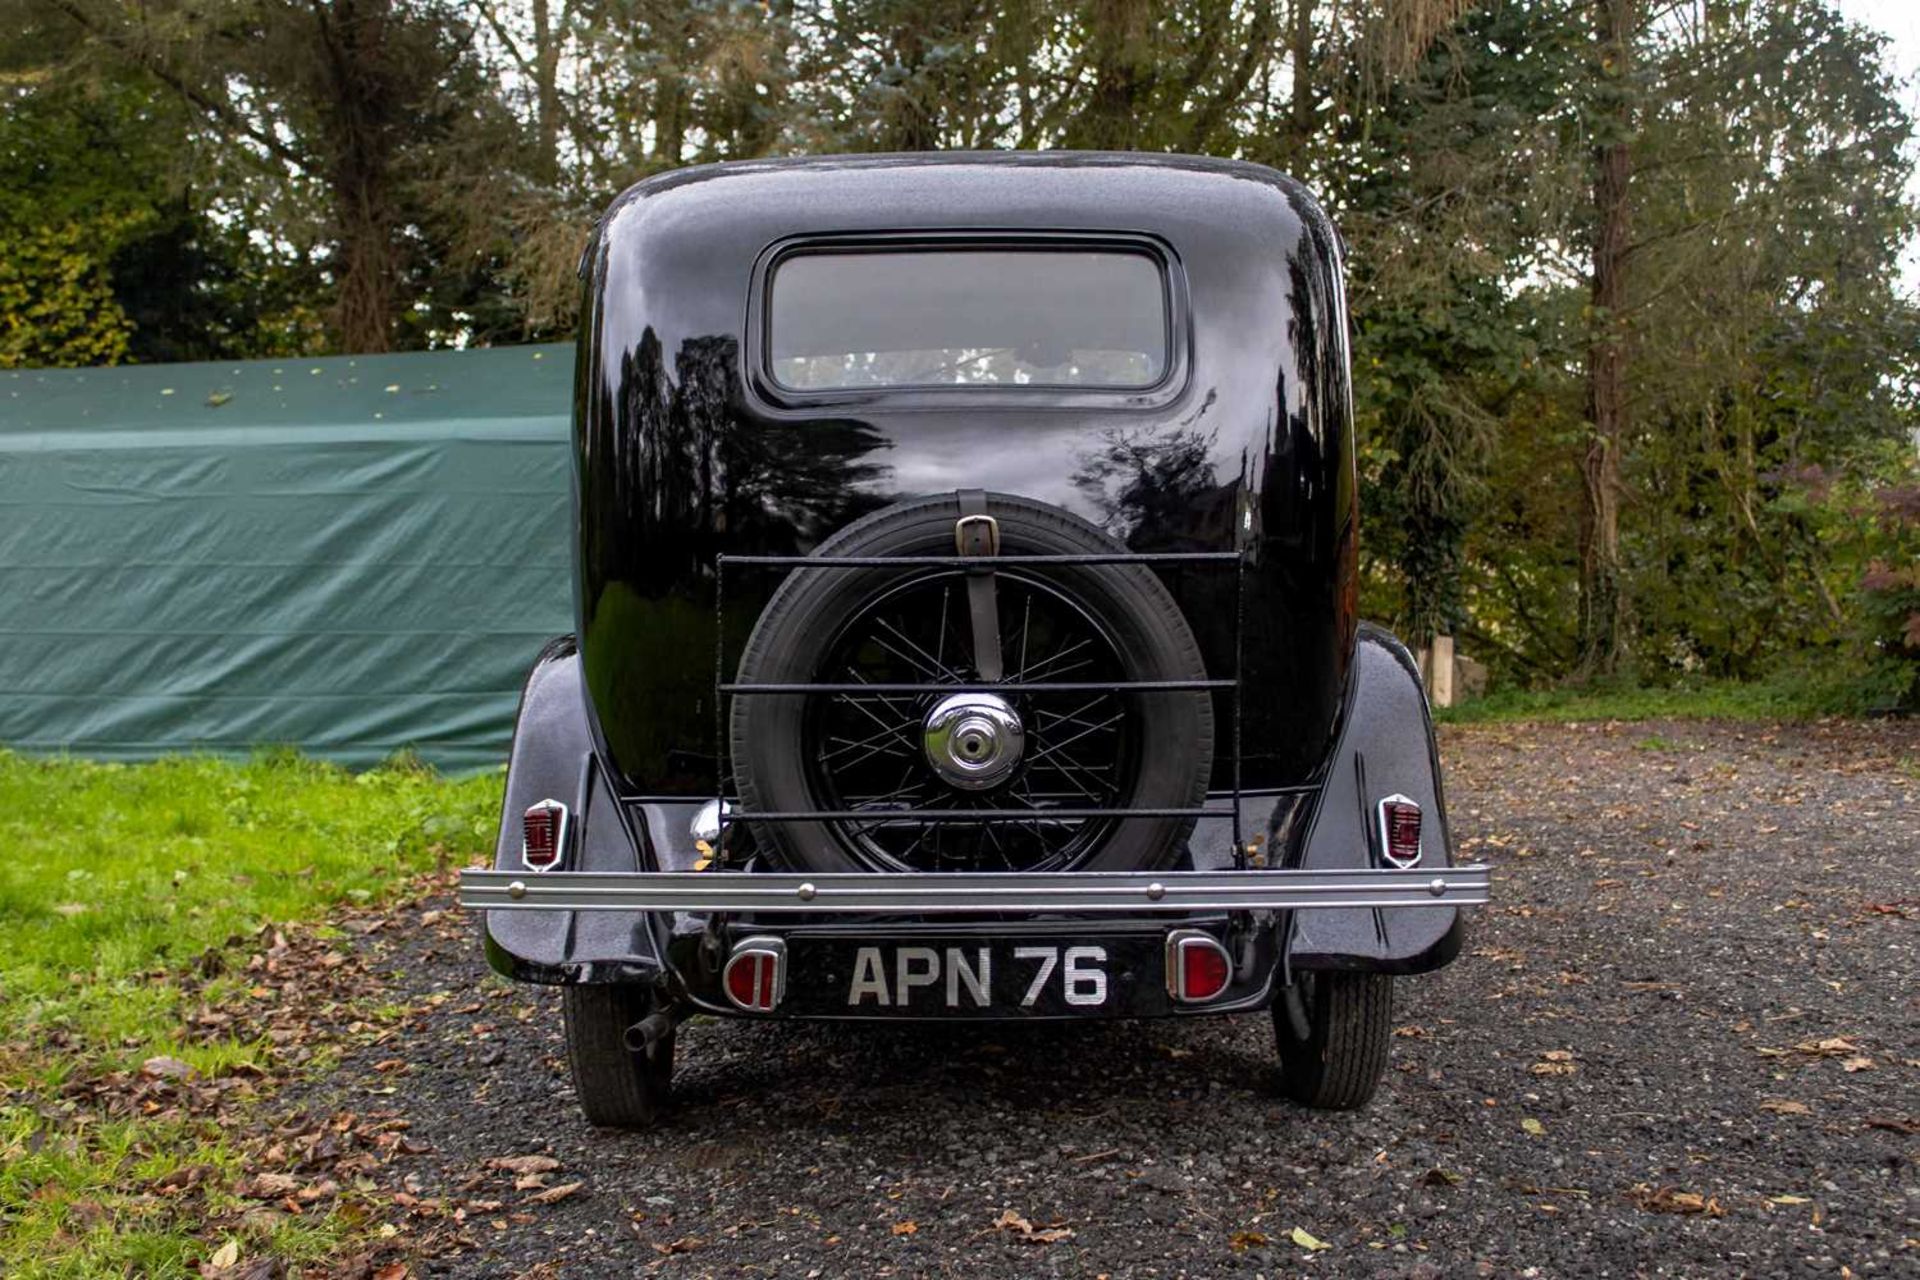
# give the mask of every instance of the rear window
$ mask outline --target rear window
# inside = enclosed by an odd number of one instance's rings
[[[767,358],[772,379],[781,387],[804,391],[897,387],[1044,386],[1127,389],[1151,388],[1167,376],[1170,351],[1168,292],[1161,263],[1147,252],[1122,249],[950,249],[799,251],[776,262],[766,307]]]

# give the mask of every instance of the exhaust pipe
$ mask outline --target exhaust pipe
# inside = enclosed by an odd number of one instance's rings
[[[668,1011],[656,1010],[640,1021],[627,1028],[623,1037],[626,1048],[636,1056],[644,1056],[650,1060],[656,1058],[661,1045],[677,1024],[677,1019]]]

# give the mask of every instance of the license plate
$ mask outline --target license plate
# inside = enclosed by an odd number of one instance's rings
[[[825,938],[789,939],[790,972],[783,1008],[806,1016],[938,1018],[991,1017],[995,1018],[1109,1016],[1138,1012],[1142,996],[1161,992],[1164,985],[1164,942],[1160,937],[1049,938],[1021,936],[987,939],[960,937],[887,940]]]

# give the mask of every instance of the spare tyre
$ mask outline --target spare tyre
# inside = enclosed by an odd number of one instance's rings
[[[745,815],[847,813],[858,817],[753,822],[754,845],[773,863],[797,870],[986,871],[1159,869],[1181,857],[1192,816],[1119,817],[1115,809],[1192,810],[1205,802],[1215,736],[1209,692],[1126,689],[1122,681],[1192,682],[1207,678],[1197,644],[1174,599],[1153,571],[1140,564],[1010,564],[984,573],[961,566],[874,566],[789,572],[758,619],[738,665],[738,684],[831,685],[820,693],[737,693],[731,706],[730,743],[738,795]],[[841,530],[813,553],[820,558],[954,556],[957,538],[997,530],[997,556],[1126,554],[1127,548],[1071,513],[1023,498],[975,492],[915,499],[883,509]],[[942,694],[938,685],[994,687]],[[925,692],[861,687],[931,685]]]

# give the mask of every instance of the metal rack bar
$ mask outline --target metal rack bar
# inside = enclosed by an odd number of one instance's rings
[[[1110,692],[1179,692],[1234,688],[1236,682],[1231,680],[1176,680],[1170,681],[1040,682],[1011,682],[889,683],[871,682],[724,683],[717,686],[721,694],[895,694],[985,692],[1039,693]]]
[[[1017,820],[1025,822],[1106,818],[1202,818],[1227,819],[1233,816],[1227,809],[1189,808],[955,809],[901,810],[843,810],[731,811],[721,817],[723,825],[760,821],[775,822],[841,821],[879,824],[902,821],[943,822],[963,822],[990,820]]]
[[[923,556],[765,556],[720,555],[715,559],[721,565],[773,568],[837,569],[942,567],[973,568],[992,566],[1092,566],[1189,563],[1196,564],[1236,562],[1243,558],[1238,552],[1180,552],[1158,553],[1014,554],[996,556],[927,555]]]
[[[871,556],[764,555],[715,555],[715,653],[714,714],[716,797],[723,827],[743,822],[945,823],[1156,818],[1231,819],[1235,867],[1244,867],[1246,855],[1241,829],[1241,639],[1244,623],[1243,591],[1245,555],[1237,551],[1050,554]],[[725,800],[733,766],[722,713],[726,698],[735,696],[902,695],[990,692],[1026,694],[1112,692],[1137,693],[1230,692],[1232,717],[1231,808],[929,810],[892,812],[817,810],[751,813],[729,810]],[[726,682],[724,582],[728,567],[799,570],[1148,566],[1164,565],[1235,566],[1235,669],[1232,679],[1113,681],[901,683]]]

